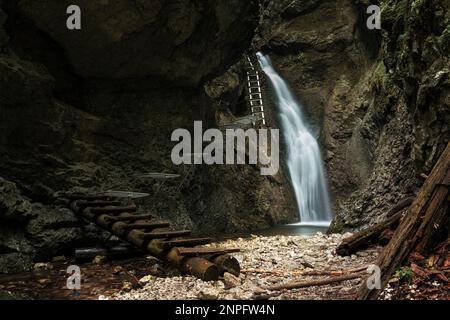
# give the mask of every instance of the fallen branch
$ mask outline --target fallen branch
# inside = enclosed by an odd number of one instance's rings
[[[288,290],[301,288],[313,286],[320,286],[343,281],[350,280],[358,278],[362,278],[367,272],[361,272],[345,275],[322,279],[307,281],[294,281],[283,284],[267,286],[261,288],[263,289],[273,291],[278,290],[282,290],[286,289]]]
[[[353,273],[362,271],[367,270],[368,266],[357,267],[352,269],[342,270],[324,270],[302,271],[284,271],[278,270],[260,269],[250,268],[241,270],[241,273],[270,274],[280,276],[286,275],[297,276],[315,276],[326,275],[335,276]]]
[[[352,254],[362,249],[368,247],[372,243],[377,242],[384,230],[391,228],[395,228],[404,214],[404,209],[410,206],[414,199],[410,197],[405,199],[401,201],[391,209],[388,213],[388,219],[376,225],[356,233],[349,237],[343,240],[336,250],[336,253],[342,256],[347,256]]]

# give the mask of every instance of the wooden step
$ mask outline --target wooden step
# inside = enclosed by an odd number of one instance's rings
[[[225,254],[237,252],[240,252],[240,249],[236,248],[178,248],[177,250],[179,255],[186,256],[195,256],[208,255]]]

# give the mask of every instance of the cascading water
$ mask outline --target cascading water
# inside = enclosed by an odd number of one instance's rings
[[[287,165],[299,209],[300,219],[301,224],[328,225],[332,218],[332,214],[329,201],[328,189],[321,156],[318,144],[315,138],[310,132],[305,124],[302,114],[302,106],[298,103],[287,84],[280,76],[273,67],[269,57],[265,56],[261,53],[257,53],[258,60],[262,69],[269,79],[274,89],[276,96],[276,102],[278,109],[281,125],[282,135],[287,146]]]

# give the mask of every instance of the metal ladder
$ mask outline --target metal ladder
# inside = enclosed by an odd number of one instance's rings
[[[253,125],[259,124],[266,125],[266,122],[264,112],[263,100],[262,95],[261,84],[258,70],[255,67],[252,61],[248,55],[246,55],[246,60],[247,70],[246,74],[247,78],[247,83],[248,91],[251,113],[254,118]]]

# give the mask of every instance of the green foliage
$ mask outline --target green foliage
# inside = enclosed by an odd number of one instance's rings
[[[427,1],[425,0],[416,0],[412,2],[411,7],[412,11],[416,12],[414,13],[419,13],[421,9],[425,6]]]
[[[403,282],[410,282],[412,279],[414,274],[411,268],[409,267],[401,267],[395,272],[394,277],[395,278],[396,278]]]
[[[405,15],[407,11],[407,1],[405,0],[385,0],[381,2],[381,11],[382,21],[388,21],[391,23],[393,23],[398,20],[403,18]]]
[[[303,52],[300,52],[297,56],[297,60],[300,64],[301,63],[305,62],[305,56]]]
[[[371,80],[373,85],[377,88],[385,88],[391,85],[391,79],[388,72],[386,67],[383,61],[380,61],[374,69],[372,74],[372,78]]]

